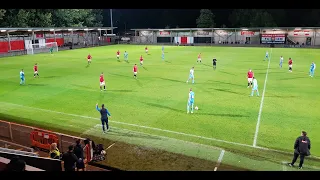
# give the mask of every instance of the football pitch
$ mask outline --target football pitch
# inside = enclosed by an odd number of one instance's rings
[[[114,45],[109,46],[63,51],[52,54],[42,54],[0,58],[0,119],[7,120],[63,132],[68,132],[85,137],[89,135],[172,152],[216,162],[217,166],[212,168],[219,169],[219,165],[226,164],[250,170],[265,170],[288,171],[297,170],[283,165],[291,161],[294,141],[303,130],[307,131],[311,141],[311,151],[312,157],[305,160],[304,170],[320,170],[320,130],[320,79],[316,68],[314,78],[309,77],[309,69],[312,61],[318,62],[320,51],[315,49],[217,47],[199,47],[165,46],[165,60],[160,59],[162,46],[148,46],[149,54],[144,53],[144,46],[132,45]],[[95,103],[105,104],[112,116],[109,124],[112,130],[106,134],[102,133],[99,119],[100,115],[95,109]],[[258,82],[260,96],[249,97],[252,88],[247,88],[247,72],[251,67]],[[192,114],[187,114],[187,101],[190,87],[195,93],[195,106],[200,107]],[[107,90],[101,92],[99,88],[99,76],[102,71],[104,74]],[[195,83],[186,83],[191,67],[195,67]],[[19,72],[23,68],[25,72],[26,84],[20,86]],[[40,78],[33,78],[33,66],[37,62]],[[134,79],[132,70],[134,63],[138,65],[138,79]],[[289,72],[287,62],[290,56],[293,60],[293,72]],[[92,56],[92,64],[88,67],[86,58],[89,52]],[[217,58],[217,69],[213,71],[212,62],[213,57]],[[283,68],[278,67],[280,56],[284,57]],[[123,52],[128,51],[129,62],[124,61]],[[271,57],[270,61],[263,61],[267,50]],[[196,63],[198,53],[202,53],[202,63]],[[139,64],[139,59],[141,55],[145,58],[143,68]],[[116,58],[117,50],[121,51],[120,62]]]

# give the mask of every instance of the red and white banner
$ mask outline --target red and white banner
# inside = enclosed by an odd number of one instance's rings
[[[294,31],[289,31],[289,36],[297,36],[308,37],[312,36],[314,32],[310,30],[292,30]]]
[[[212,37],[213,36],[213,32],[211,31],[197,31],[193,32],[193,35],[196,37]]]
[[[159,36],[170,36],[171,34],[171,32],[169,31],[160,31],[156,34]]]
[[[40,34],[35,34],[36,38],[43,38],[44,36],[44,34],[42,33]]]
[[[240,35],[243,36],[252,36],[257,35],[256,32],[252,31],[240,31]]]
[[[264,44],[284,44],[286,39],[286,35],[284,34],[262,34],[261,37],[261,43]]]

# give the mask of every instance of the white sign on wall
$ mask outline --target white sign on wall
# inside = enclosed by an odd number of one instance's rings
[[[290,36],[305,37],[310,37],[314,35],[314,34],[313,30],[309,30],[305,29],[306,30],[293,30],[288,32],[289,37]]]
[[[212,37],[212,31],[196,31],[192,34],[194,34],[194,36],[203,37]]]
[[[178,32],[177,34],[179,37],[184,36],[191,36],[192,35],[191,32]]]
[[[153,35],[153,31],[140,31],[140,36],[152,36]]]
[[[220,36],[230,36],[235,32],[230,31],[222,30],[216,30],[215,33]]]

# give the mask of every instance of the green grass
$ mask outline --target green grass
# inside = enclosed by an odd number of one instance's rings
[[[99,123],[99,114],[95,109],[95,103],[104,103],[112,114],[111,127],[115,127],[115,131],[129,130],[135,133],[143,133],[174,138],[156,141],[145,138],[123,137],[115,135],[107,138],[116,138],[126,142],[168,150],[184,154],[217,161],[221,150],[213,150],[213,157],[207,155],[208,147],[217,146],[227,150],[222,162],[227,164],[241,166],[254,170],[282,170],[281,161],[291,161],[291,156],[213,140],[216,139],[244,144],[252,147],[262,97],[249,97],[250,91],[247,87],[246,73],[250,67],[254,72],[259,84],[260,96],[262,94],[268,66],[268,62],[263,60],[266,51],[272,51],[268,48],[199,47],[179,47],[173,46],[165,47],[165,61],[161,61],[161,46],[149,46],[149,56],[144,51],[144,46],[120,45],[109,46],[57,52],[53,56],[45,54],[4,58],[0,59],[0,118],[4,119],[13,116],[12,120],[17,122],[64,131],[70,131],[80,134],[93,127],[89,133],[103,137],[99,128],[95,130],[94,126]],[[313,79],[307,75],[311,61],[315,61],[320,54],[319,50],[309,49],[286,49],[274,48],[272,52],[260,124],[257,145],[260,146],[292,153],[293,143],[301,130],[307,130],[313,146],[311,152],[313,156],[320,156],[320,127],[319,116],[320,98],[319,94],[320,80],[317,75]],[[195,105],[199,106],[199,110],[192,114],[186,114],[186,106],[189,88],[193,88],[195,95]],[[139,66],[138,80],[132,78],[132,66],[139,63],[140,54],[144,56],[144,68]],[[102,71],[105,75],[107,92],[99,92],[99,76]],[[195,66],[195,84],[186,84],[191,66]],[[22,67],[25,71],[26,77],[26,85],[19,87],[19,72]],[[288,72],[286,62],[289,57],[294,58],[293,73]],[[38,62],[40,78],[33,78],[33,64]],[[320,167],[318,160],[306,160],[306,165]],[[93,57],[92,64],[87,68],[86,56],[89,52]],[[211,67],[213,56],[218,59],[216,72]],[[196,64],[197,55],[201,52],[203,56],[203,64]],[[285,58],[284,67],[280,70],[278,63],[281,55]],[[129,52],[129,63],[123,61],[123,51]],[[122,53],[120,62],[116,60],[115,55],[118,49]],[[208,145],[204,147],[186,142],[193,142]],[[163,130],[150,129],[146,127],[158,128]],[[184,140],[179,143],[172,139]],[[171,148],[174,144],[178,148]],[[79,117],[66,114],[75,114]]]

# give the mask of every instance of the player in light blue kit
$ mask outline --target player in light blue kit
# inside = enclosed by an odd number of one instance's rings
[[[128,54],[125,50],[124,55],[124,60],[127,61],[128,61]]]
[[[314,76],[314,72],[316,68],[316,64],[313,62],[312,62],[310,67],[309,76],[312,77]]]
[[[280,63],[279,64],[280,68],[282,68],[283,62],[283,58],[284,57],[280,56]]]
[[[264,60],[265,62],[266,59],[269,60],[269,54],[267,50]]]
[[[188,114],[191,109],[191,113],[193,113],[194,105],[194,100],[195,94],[192,90],[192,88],[190,88],[189,96],[187,106],[187,112]]]
[[[252,91],[250,96],[253,96],[254,95],[254,91],[256,91],[257,96],[259,96],[258,85],[258,84],[257,80],[253,77],[253,80],[252,85],[253,83]]]
[[[164,54],[164,46],[162,46],[162,51]]]
[[[26,84],[25,83],[25,77],[23,69],[21,69],[20,74],[20,85]]]
[[[192,84],[194,84],[194,68],[193,66],[190,70],[189,79],[188,77],[187,84],[189,81],[190,80],[192,79]]]
[[[162,51],[162,59],[163,61],[165,57],[164,56],[164,51]]]

